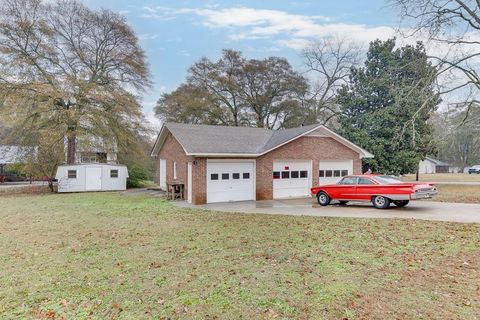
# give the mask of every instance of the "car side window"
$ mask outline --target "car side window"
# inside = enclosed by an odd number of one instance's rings
[[[361,185],[371,185],[376,184],[373,181],[367,178],[361,177],[359,177],[358,180],[358,184]]]
[[[342,179],[338,184],[343,185],[353,185],[357,184],[357,177],[346,177]]]

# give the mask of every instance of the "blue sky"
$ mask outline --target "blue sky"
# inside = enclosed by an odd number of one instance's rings
[[[377,38],[386,39],[394,34],[394,29],[399,23],[394,9],[389,7],[384,0],[342,0],[292,1],[288,0],[240,1],[217,1],[213,0],[199,1],[175,0],[155,1],[138,0],[134,2],[125,0],[83,0],[91,8],[107,8],[123,14],[136,32],[147,55],[154,83],[153,89],[144,95],[142,105],[147,118],[158,125],[153,116],[153,107],[162,92],[168,92],[174,89],[184,81],[188,67],[203,56],[214,59],[219,57],[222,49],[229,48],[242,51],[247,58],[260,58],[270,56],[279,56],[287,58],[296,69],[302,70],[301,49],[311,41],[330,36],[340,36],[367,46],[368,42]]]

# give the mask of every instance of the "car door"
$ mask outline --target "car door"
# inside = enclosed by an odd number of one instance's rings
[[[365,177],[358,177],[356,192],[355,199],[358,200],[370,200],[372,195],[373,195],[377,185],[374,181],[369,178]]]
[[[354,177],[349,176],[345,177],[337,184],[335,188],[335,192],[336,194],[334,198],[336,199],[343,200],[350,200],[355,199],[357,183],[357,177]]]

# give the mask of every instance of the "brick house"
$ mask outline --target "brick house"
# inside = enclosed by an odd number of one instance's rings
[[[371,158],[373,155],[322,125],[313,125],[276,131],[260,128],[219,126],[167,123],[162,126],[151,153],[155,160],[155,181],[161,188],[165,188],[167,181],[179,181],[185,185],[185,199],[195,204],[232,201],[261,200],[309,196],[310,187],[320,184],[335,183],[345,175],[361,173],[362,158]]]

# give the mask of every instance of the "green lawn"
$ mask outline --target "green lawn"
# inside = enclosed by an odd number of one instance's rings
[[[271,319],[477,319],[480,312],[480,225],[404,220],[375,220],[228,214],[172,207],[169,203],[146,195],[124,195],[116,193],[94,193],[11,197],[0,197],[0,318],[89,319]]]

